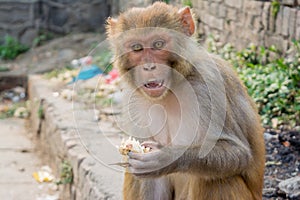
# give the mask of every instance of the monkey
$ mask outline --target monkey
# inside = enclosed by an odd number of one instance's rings
[[[123,195],[124,200],[138,199],[145,200],[171,199],[206,200],[257,200],[262,199],[262,195],[265,155],[263,133],[256,107],[232,66],[220,58],[205,52],[196,42],[194,38],[195,24],[192,11],[189,7],[179,8],[160,2],[156,2],[145,8],[132,8],[122,13],[116,18],[108,18],[106,27],[108,39],[114,56],[113,65],[118,68],[124,85],[124,114],[120,118],[120,126],[124,132],[134,136],[142,140],[145,147],[149,147],[151,151],[147,153],[128,153],[128,166],[124,174]]]

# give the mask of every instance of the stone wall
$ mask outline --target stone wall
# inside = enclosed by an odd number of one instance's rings
[[[150,5],[156,1],[159,1],[157,0],[128,0],[124,1],[120,0],[120,10],[121,12],[125,11],[130,8],[135,7],[145,7]]]
[[[121,139],[118,134],[112,134],[111,129],[109,132],[106,127],[110,127],[108,122],[95,122],[90,116],[91,112],[87,110],[78,110],[80,102],[71,102],[61,97],[54,97],[53,92],[60,92],[61,83],[59,83],[47,80],[37,75],[32,75],[28,77],[28,92],[30,103],[30,126],[33,133],[36,133],[36,140],[38,147],[43,159],[50,165],[56,178],[59,178],[61,174],[61,165],[63,161],[67,161],[72,169],[73,175],[73,179],[72,183],[59,185],[61,195],[59,199],[66,200],[118,200],[122,199],[123,171],[107,164],[121,160],[121,156],[115,147],[111,142],[114,144],[121,144]],[[107,162],[101,161],[102,155],[106,156]]]
[[[33,39],[37,37],[40,30],[44,30],[60,34],[66,34],[71,32],[104,31],[104,24],[105,20],[108,16],[118,12],[118,0],[113,0],[109,1],[105,0],[0,0],[0,44],[3,40],[5,35],[10,35],[16,38],[21,42],[28,45],[32,44]]]
[[[230,42],[239,49],[246,47],[250,43],[267,46],[274,45],[280,50],[285,51],[288,49],[293,39],[300,40],[300,0],[280,0],[280,9],[275,17],[272,13],[272,5],[270,0],[192,0],[193,6],[197,16],[198,24],[198,33],[201,40],[205,40],[210,34],[217,37],[222,44]]]
[[[271,0],[191,0],[197,17],[198,34],[200,40],[204,40],[211,34],[217,37],[223,44],[229,42],[234,44],[238,49],[243,48],[250,43],[267,46],[274,45],[279,49],[285,51],[289,46],[293,39],[300,39],[300,0],[280,0],[281,5],[276,17],[272,15],[272,9]],[[155,0],[136,1],[130,0],[127,1],[119,0],[36,0],[0,0],[0,43],[2,42],[5,35],[10,35],[18,39],[23,43],[30,45],[35,37],[37,37],[40,30],[45,30],[61,34],[73,32],[100,31],[104,31],[104,23],[107,16],[116,16],[119,12],[135,6],[143,7],[152,4]],[[178,5],[182,0],[170,0],[170,3]]]

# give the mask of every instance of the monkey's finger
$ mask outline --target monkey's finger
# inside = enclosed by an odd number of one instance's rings
[[[117,165],[123,167],[128,167],[129,165],[129,163],[127,162],[120,162],[116,163],[112,163],[108,165]]]
[[[127,154],[130,159],[143,160],[143,155],[145,154],[140,153],[136,153],[130,152]]]
[[[141,169],[141,170],[143,169],[147,171],[151,171],[158,167],[159,166],[159,162],[158,164],[157,160],[153,160],[148,162],[145,162],[133,159],[129,159],[128,161],[129,165],[130,166],[135,169]]]
[[[143,146],[147,148],[147,147],[151,149],[152,150],[159,149],[163,146],[158,143],[153,141],[146,141],[142,143],[141,146]]]
[[[138,160],[144,162],[151,162],[155,160],[162,160],[160,159],[163,155],[162,156],[163,152],[159,150],[156,151],[147,153],[131,153],[131,151],[128,155],[129,158],[131,159]]]
[[[132,159],[140,160],[141,161],[146,162],[150,161],[155,160],[156,157],[159,156],[159,150],[156,151],[147,153],[134,153],[132,152],[128,153],[129,158]]]
[[[146,164],[144,162],[137,160],[133,159],[129,159],[128,162],[130,167],[134,169],[142,169],[146,167]]]

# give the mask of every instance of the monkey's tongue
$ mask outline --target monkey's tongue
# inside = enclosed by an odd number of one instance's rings
[[[153,89],[162,87],[163,83],[163,81],[150,81],[145,84],[144,85],[145,87],[149,89]]]

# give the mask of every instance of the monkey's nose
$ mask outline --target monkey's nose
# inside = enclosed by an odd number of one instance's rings
[[[154,64],[147,64],[145,65],[144,65],[143,69],[146,71],[151,71],[155,69],[156,69],[156,65]]]

